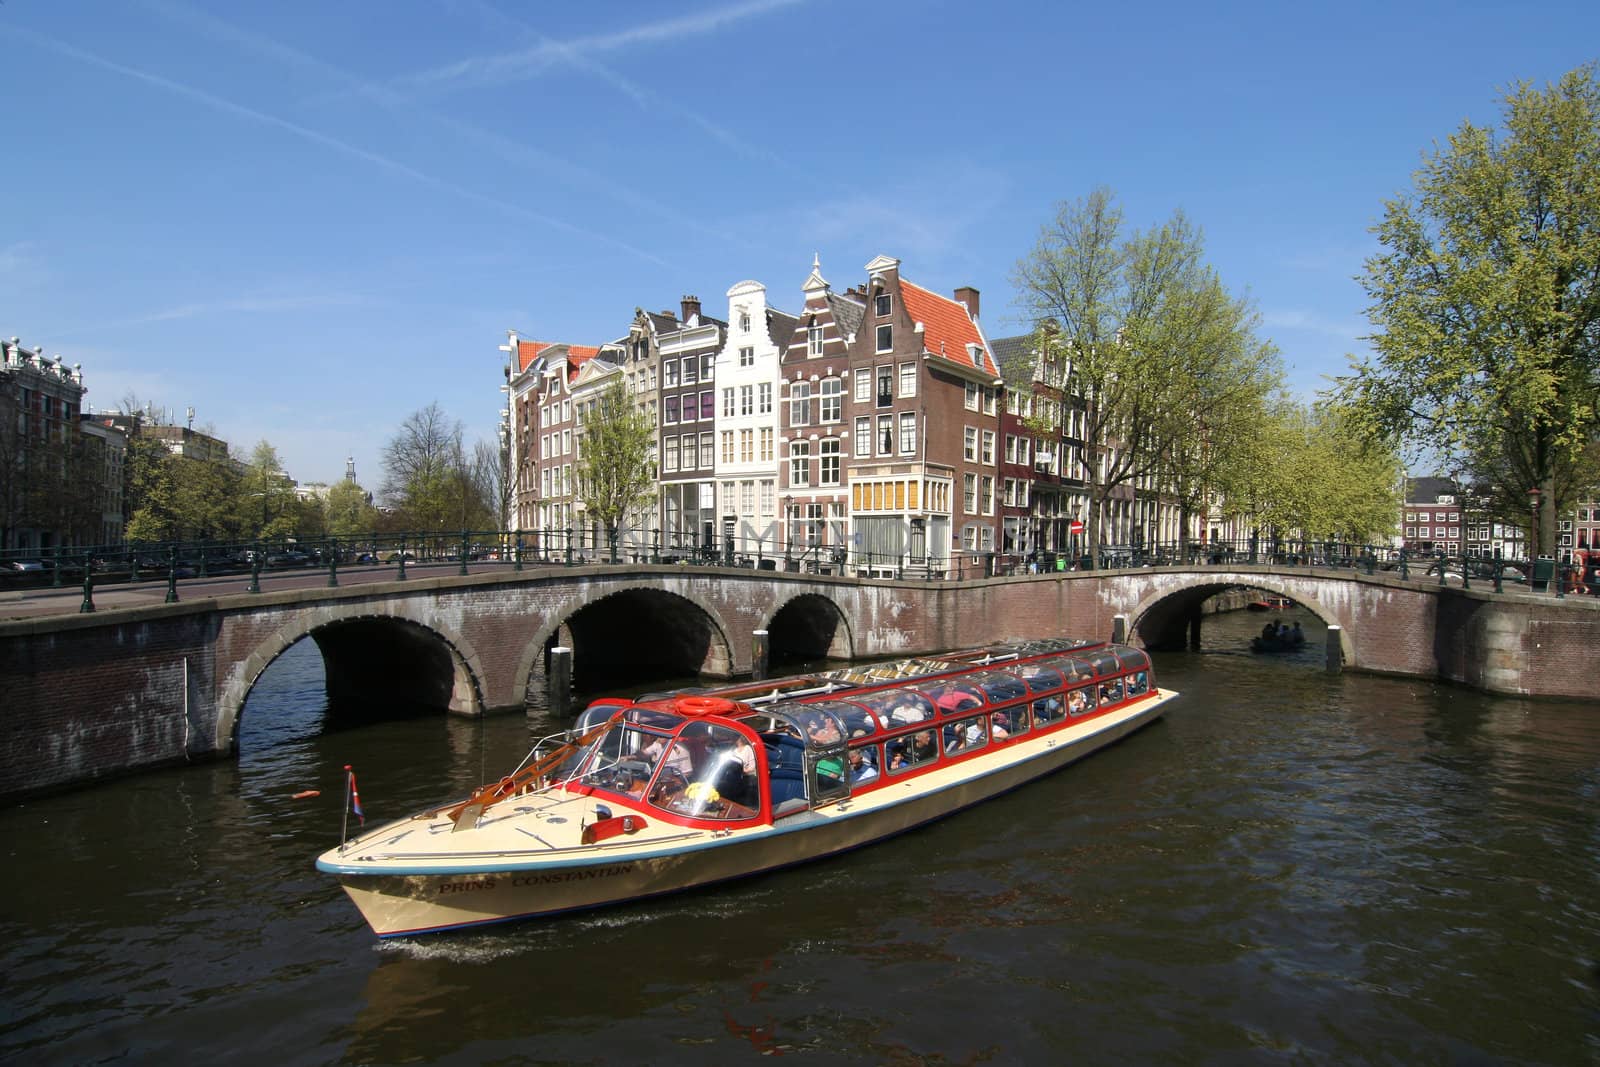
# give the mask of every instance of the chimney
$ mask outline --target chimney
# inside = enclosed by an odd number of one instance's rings
[[[701,303],[698,297],[693,295],[684,295],[681,301],[682,314],[681,319],[684,323],[697,323],[701,308]]]
[[[955,289],[953,296],[956,301],[965,305],[971,318],[975,321],[979,319],[979,291],[975,288],[967,286]]]

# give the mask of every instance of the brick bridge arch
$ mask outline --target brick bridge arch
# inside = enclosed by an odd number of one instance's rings
[[[483,712],[483,660],[469,638],[448,622],[416,612],[374,614],[366,604],[333,604],[312,612],[285,613],[279,625],[267,631],[228,671],[218,692],[215,743],[219,751],[236,753],[238,724],[249,695],[268,666],[293,645],[308,638],[317,643],[323,662],[330,699],[342,692],[360,692],[378,702],[386,699],[433,704],[464,715]]]
[[[1341,630],[1344,662],[1358,669],[1459,682],[1495,693],[1592,698],[1589,664],[1600,641],[1600,599],[1550,597],[1512,588],[1499,595],[1478,582],[1470,590],[1387,575],[1250,565],[1064,573],[963,581],[900,581],[734,569],[641,565],[626,567],[580,566],[374,580],[340,587],[285,586],[260,593],[214,592],[173,604],[146,602],[84,614],[56,614],[0,620],[0,675],[8,685],[0,716],[0,796],[10,796],[123,771],[232,755],[243,700],[266,666],[296,641],[311,635],[330,664],[331,684],[390,686],[393,693],[419,683],[452,711],[468,714],[521,707],[545,646],[565,626],[593,644],[608,642],[628,650],[676,648],[686,672],[728,677],[750,669],[752,631],[768,629],[774,655],[857,657],[919,654],[1020,638],[1110,635],[1115,616],[1127,617],[1138,643],[1169,644],[1206,596],[1229,587],[1252,587],[1291,598]],[[688,623],[693,639],[671,637]]]
[[[1310,583],[1271,574],[1251,575],[1245,580],[1236,575],[1209,575],[1203,574],[1172,575],[1157,588],[1140,590],[1142,597],[1123,613],[1127,619],[1129,636],[1147,648],[1172,650],[1199,646],[1199,629],[1203,624],[1202,605],[1213,597],[1242,589],[1263,590],[1266,594],[1286,597],[1312,613],[1328,627],[1338,626],[1342,662],[1354,664],[1356,660],[1356,642],[1348,612],[1342,612],[1323,595],[1328,583]],[[1340,582],[1338,601],[1348,606],[1346,583]]]

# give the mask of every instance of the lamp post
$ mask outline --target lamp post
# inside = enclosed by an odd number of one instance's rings
[[[1535,487],[1528,490],[1530,502],[1530,533],[1528,557],[1530,564],[1537,558],[1539,551],[1539,509],[1542,492],[1539,488]]]

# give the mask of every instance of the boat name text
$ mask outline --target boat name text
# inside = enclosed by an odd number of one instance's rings
[[[560,871],[528,873],[511,876],[508,881],[511,888],[548,885],[613,877],[633,872],[632,863],[614,866]],[[441,895],[493,889],[504,879],[485,878],[473,880],[441,883],[437,892]]]

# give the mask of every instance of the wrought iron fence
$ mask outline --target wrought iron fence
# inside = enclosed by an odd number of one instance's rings
[[[971,580],[1091,570],[1178,567],[1267,567],[1383,574],[1403,580],[1492,589],[1600,596],[1600,575],[1563,561],[1414,553],[1384,545],[1268,538],[1101,545],[1096,553],[953,551],[947,556],[882,555],[843,544],[774,544],[772,540],[726,537],[719,544],[656,530],[607,533],[574,528],[506,531],[420,531],[242,541],[171,541],[0,552],[0,589],[84,584],[86,600],[91,586],[122,582],[159,581],[250,574],[254,590],[262,574],[322,569],[334,586],[341,568],[386,568],[402,580],[413,570],[513,568],[589,565],[728,567],[856,578],[933,581]]]

